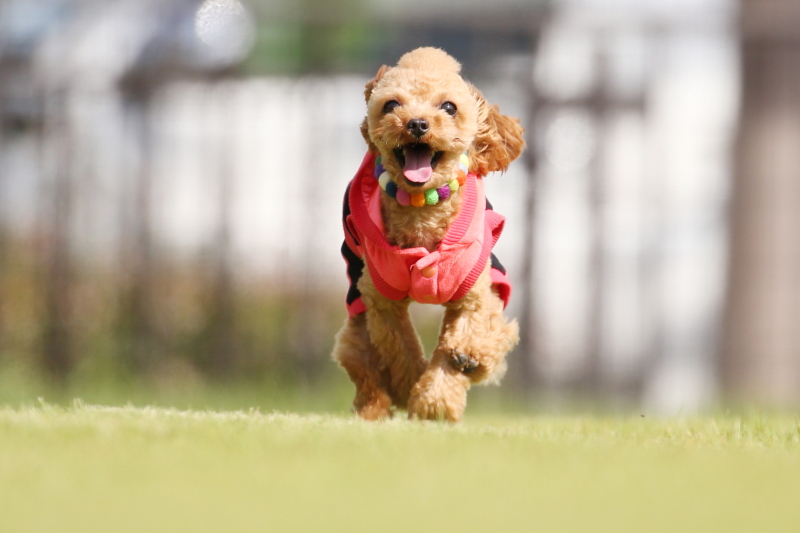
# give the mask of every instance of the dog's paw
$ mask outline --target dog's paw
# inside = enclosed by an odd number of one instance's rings
[[[479,362],[471,356],[460,352],[455,349],[451,349],[449,356],[449,362],[455,369],[464,374],[470,374],[476,371],[479,366]]]
[[[393,411],[385,406],[376,404],[370,404],[358,409],[354,408],[353,410],[360,418],[371,421],[390,420],[393,416]]]
[[[387,393],[382,390],[376,389],[362,389],[358,391],[354,402],[353,409],[358,416],[366,420],[373,421],[391,419],[393,415],[391,399]]]
[[[469,382],[463,375],[447,365],[432,365],[423,375],[412,390],[408,406],[409,418],[425,420],[444,420],[455,422],[461,420],[466,403],[467,391],[470,387]]]

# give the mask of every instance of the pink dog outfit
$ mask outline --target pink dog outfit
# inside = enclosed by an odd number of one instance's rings
[[[347,265],[347,273],[351,284],[346,299],[347,310],[351,318],[366,310],[357,287],[365,262],[375,286],[382,295],[395,301],[409,297],[418,302],[439,304],[460,299],[469,291],[485,267],[487,261],[491,260],[491,279],[505,305],[510,297],[511,287],[505,270],[491,251],[503,229],[505,218],[494,211],[484,195],[482,178],[475,174],[468,174],[460,193],[464,195],[461,210],[434,251],[421,247],[404,249],[386,242],[380,207],[380,186],[375,174],[376,156],[367,152],[356,175],[348,186],[344,201],[343,218],[345,237],[342,253]]]

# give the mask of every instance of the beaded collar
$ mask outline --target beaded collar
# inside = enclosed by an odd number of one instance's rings
[[[388,172],[383,168],[381,155],[377,157],[375,163],[374,175],[378,181],[380,186],[391,198],[396,199],[399,204],[405,206],[411,205],[416,207],[420,207],[424,205],[434,205],[448,198],[451,194],[456,192],[465,184],[468,171],[469,161],[466,151],[459,157],[459,167],[456,178],[443,186],[438,188],[432,188],[420,193],[410,194],[406,191],[397,187],[397,185],[392,181]]]

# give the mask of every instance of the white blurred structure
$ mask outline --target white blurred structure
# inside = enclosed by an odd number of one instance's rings
[[[535,56],[497,58],[485,75],[473,80],[491,101],[529,125],[529,147],[536,155],[534,248],[525,243],[527,169],[522,159],[505,175],[487,177],[487,193],[496,209],[509,219],[496,251],[518,288],[525,259],[534,258],[531,323],[536,353],[528,354],[542,380],[553,387],[585,384],[643,399],[651,412],[690,413],[714,402],[716,385],[713,366],[725,280],[726,220],[731,148],[738,103],[737,60],[731,1],[565,1],[555,3]],[[124,23],[144,8],[118,2],[93,16],[76,40],[53,34],[35,55],[35,76],[64,88],[64,121],[71,134],[72,163],[77,179],[71,233],[80,252],[101,261],[117,261],[127,243],[120,235],[119,214],[136,208],[130,183],[145,163],[149,174],[151,206],[147,223],[158,251],[190,257],[214,247],[223,217],[230,260],[239,279],[269,279],[279,286],[301,286],[313,278],[316,289],[344,295],[346,280],[339,249],[341,241],[340,210],[344,187],[359,165],[365,149],[358,128],[364,112],[363,85],[370,75],[329,77],[173,80],[152,88],[144,115],[150,150],[146,164],[118,82],[138,63],[147,62],[146,46],[132,50],[112,46],[118,37],[129,43],[153,39],[153,28],[144,23],[134,31]],[[30,230],[39,207],[37,192],[49,184],[47,170],[39,165],[33,138],[24,136],[2,146],[0,185],[3,224],[19,232]],[[236,0],[193,2],[195,39],[174,45],[179,53],[210,46],[213,53],[188,62],[195,69],[236,61],[253,40],[252,25]],[[517,290],[509,312],[521,316],[529,296]],[[186,28],[178,22],[165,35],[179,37]],[[224,29],[235,28],[237,38],[226,39]]]
[[[568,6],[544,29],[534,75],[541,101],[535,124],[541,159],[537,189],[536,276],[535,284],[538,363],[548,380],[635,392],[652,412],[689,413],[711,405],[716,399],[715,361],[726,277],[727,202],[729,193],[730,155],[738,108],[738,62],[732,5],[724,2],[697,2],[683,10],[664,11],[665,2],[633,3],[565,2]]]

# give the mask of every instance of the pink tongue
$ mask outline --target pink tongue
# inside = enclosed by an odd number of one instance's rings
[[[404,149],[405,163],[403,173],[408,180],[417,183],[423,183],[428,181],[432,173],[431,160],[431,150],[424,145],[419,147],[409,147]]]

